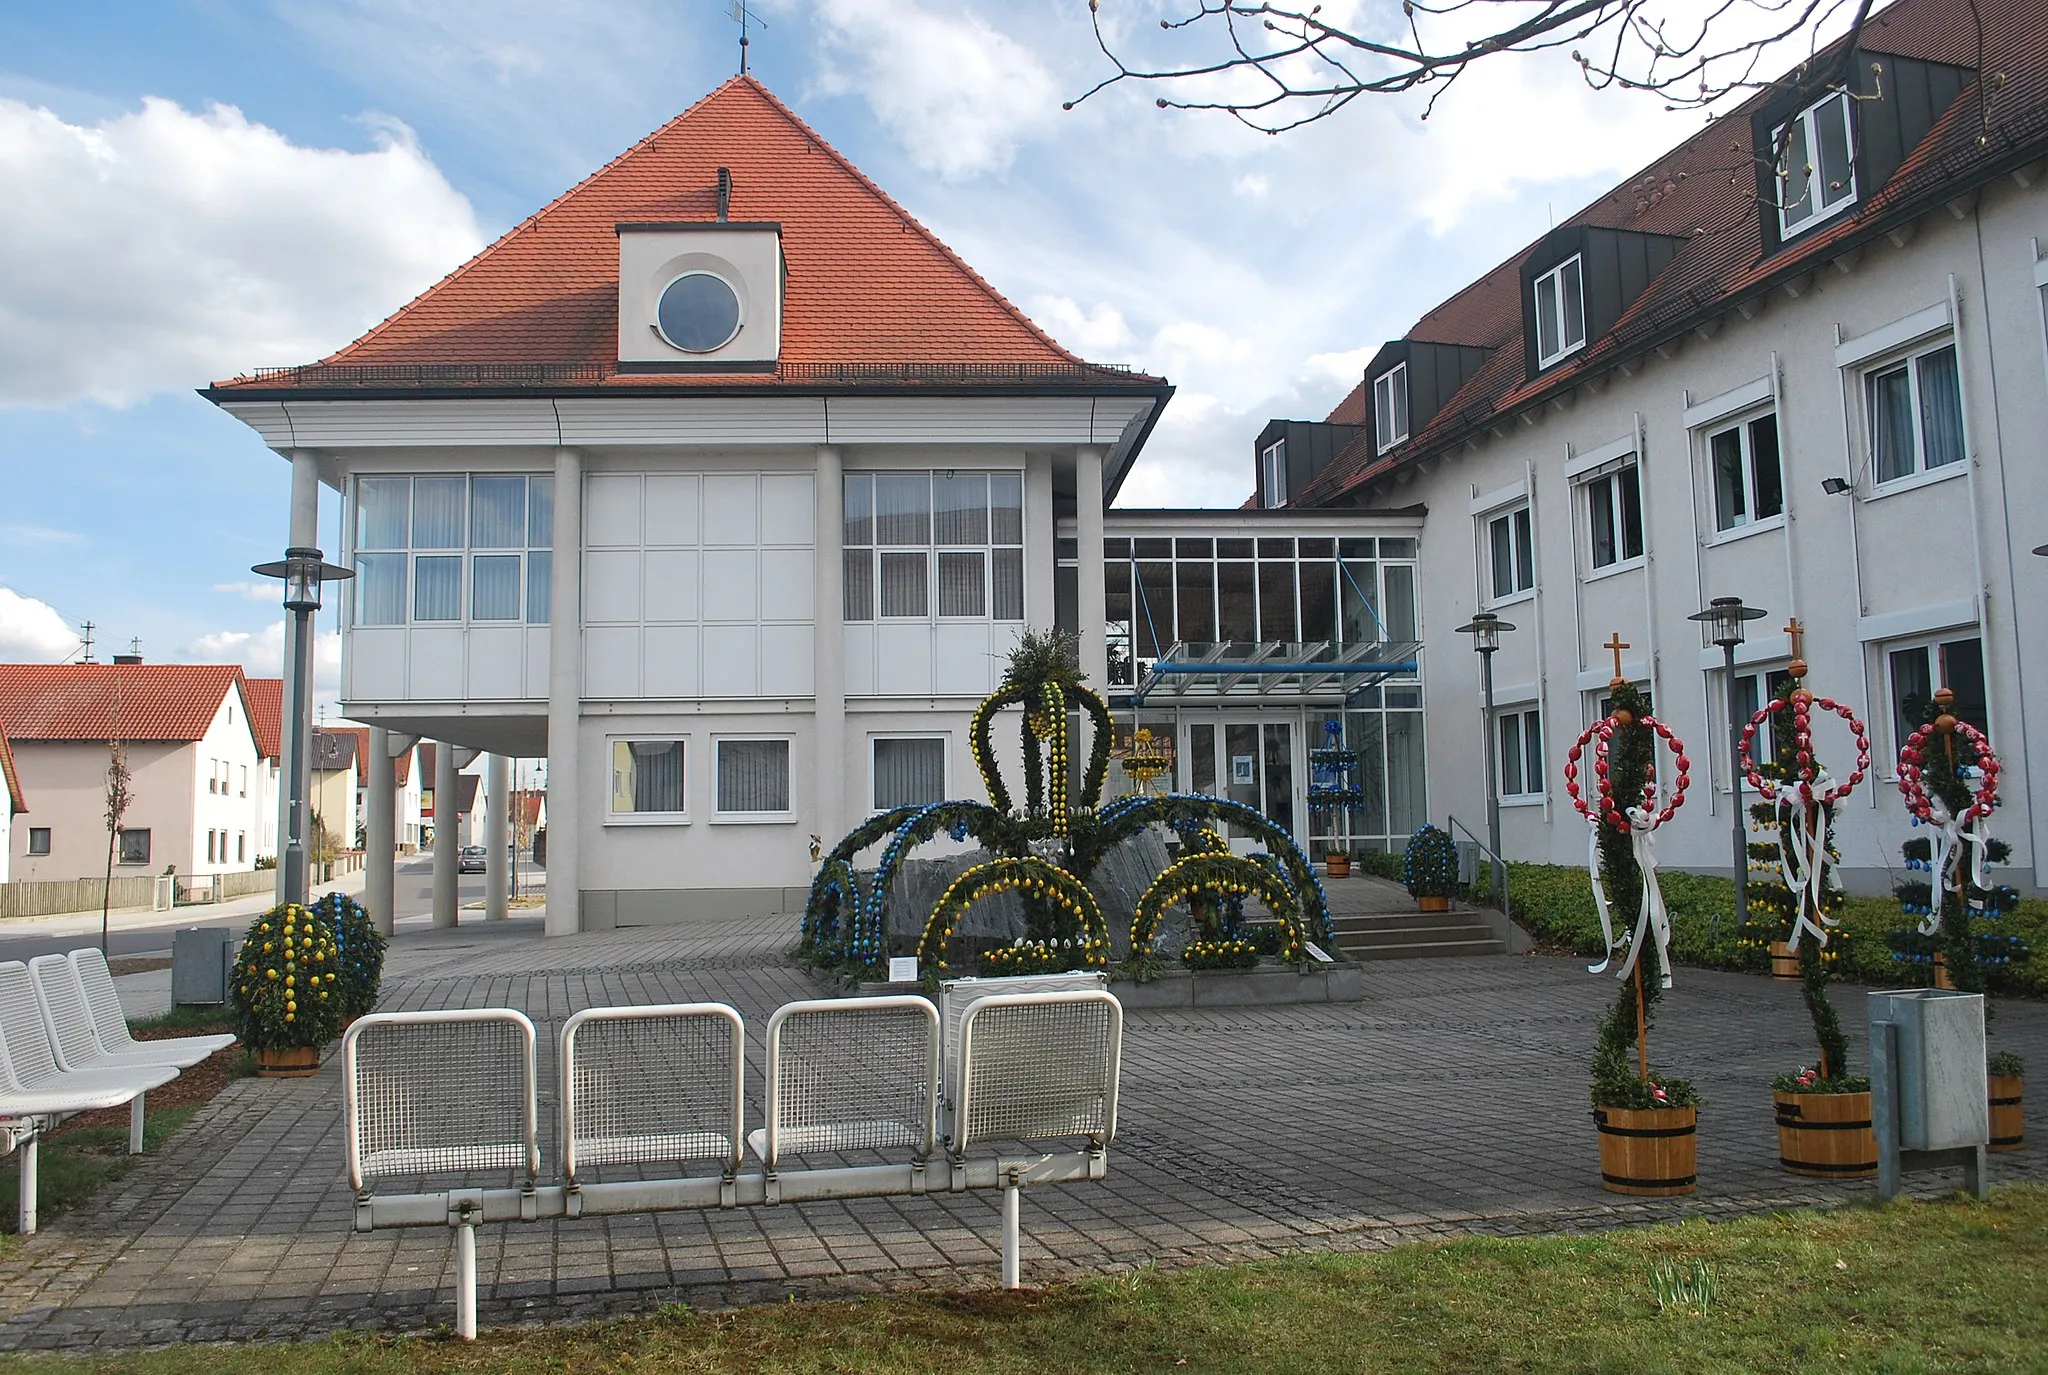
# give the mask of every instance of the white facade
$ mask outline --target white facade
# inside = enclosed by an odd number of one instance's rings
[[[2011,881],[2039,889],[2048,857],[2048,814],[2032,771],[2048,758],[2048,712],[2029,709],[2048,680],[2048,562],[2026,552],[2048,536],[2048,477],[2039,452],[2048,427],[2048,335],[2044,335],[2048,187],[2018,176],[1920,218],[1909,231],[1835,259],[1757,309],[1729,310],[1675,348],[1636,359],[1381,493],[1383,501],[1425,503],[1431,514],[1422,540],[1423,636],[1429,642],[1431,774],[1436,812],[1484,817],[1479,661],[1449,631],[1482,609],[1513,623],[1493,664],[1502,754],[1504,850],[1510,858],[1583,863],[1586,828],[1565,797],[1560,770],[1571,743],[1594,717],[1614,668],[1603,643],[1620,634],[1623,674],[1651,692],[1656,716],[1685,738],[1694,764],[1688,805],[1658,834],[1661,863],[1711,872],[1731,867],[1729,741],[1722,656],[1686,618],[1713,597],[1736,596],[1767,611],[1738,653],[1738,675],[1769,675],[1792,658],[1788,620],[1803,623],[1809,688],[1850,705],[1869,726],[1876,769],[1837,818],[1843,873],[1853,887],[1887,889],[1900,873],[1898,847],[1911,833],[1894,784],[1903,699],[1942,682],[1980,699],[2006,770],[1992,832],[2013,844]],[[1759,517],[1757,457],[1774,417],[1782,475],[1782,515]],[[1640,475],[1640,555],[1606,513],[1629,469]],[[1846,729],[1821,728],[1816,747],[1838,778],[1855,764]],[[1912,405],[1913,430],[1902,450],[1877,434],[1884,404]],[[1523,766],[1532,733],[1541,750],[1540,783],[1504,777]]]

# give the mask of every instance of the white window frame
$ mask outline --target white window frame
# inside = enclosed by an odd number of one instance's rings
[[[1263,504],[1270,509],[1284,506],[1287,500],[1286,477],[1286,441],[1284,436],[1264,448],[1260,456],[1260,492]]]
[[[1644,566],[1648,549],[1648,533],[1644,515],[1642,466],[1639,454],[1604,470],[1596,470],[1575,481],[1575,503],[1580,527],[1586,537],[1587,581]],[[1614,523],[1616,559],[1604,564],[1598,563],[1593,518],[1596,490],[1604,483],[1609,483],[1610,499],[1609,511]],[[1643,548],[1635,554],[1627,554],[1620,492],[1622,475],[1631,469],[1636,473],[1636,524]]]
[[[1719,543],[1782,527],[1785,522],[1785,481],[1784,436],[1775,405],[1766,405],[1717,421],[1700,429],[1699,451],[1703,477],[1714,524],[1709,541]],[[1757,518],[1757,477],[1752,425],[1767,418],[1772,420],[1778,443],[1779,510],[1773,515]],[[1737,434],[1744,513],[1741,519],[1724,526],[1713,441],[1730,432]]]
[[[1484,544],[1487,568],[1486,603],[1492,607],[1528,599],[1533,595],[1536,582],[1532,504],[1525,500],[1514,505],[1488,513],[1484,518]],[[1505,523],[1508,537],[1510,566],[1509,575],[1510,591],[1501,593],[1495,557],[1494,526]],[[1519,578],[1522,554],[1526,554],[1531,579],[1525,585]]]
[[[951,735],[944,732],[894,731],[873,733],[869,737],[868,795],[870,815],[878,815],[887,809],[874,804],[877,777],[876,762],[876,746],[885,741],[935,741],[940,743],[942,751],[942,776],[940,801],[951,799],[952,753]]]
[[[713,824],[730,825],[765,824],[790,824],[797,820],[794,804],[796,795],[795,779],[796,747],[795,737],[786,733],[734,732],[713,734],[711,738],[709,786],[711,795],[711,820]],[[718,805],[718,779],[717,775],[719,752],[726,742],[777,740],[787,743],[785,783],[791,800],[791,808],[780,811],[745,812],[721,810]]]
[[[344,562],[358,568],[364,558],[395,558],[403,561],[402,617],[394,621],[363,621],[358,584],[354,580],[345,585],[345,619],[349,628],[396,629],[424,626],[438,628],[515,628],[543,626],[549,622],[533,619],[534,559],[540,555],[552,561],[552,517],[543,532],[534,531],[535,486],[546,487],[552,500],[552,475],[541,471],[434,471],[358,474],[349,488],[344,527]],[[418,479],[458,479],[463,482],[461,542],[452,548],[424,548],[413,543],[413,482]],[[483,548],[475,544],[474,504],[477,479],[522,479],[527,486],[520,543],[514,546]],[[406,483],[406,542],[403,548],[361,546],[361,484],[365,481],[399,480]],[[514,616],[484,619],[475,615],[475,560],[481,556],[517,559],[517,607]],[[457,560],[457,616],[429,621],[418,616],[418,563],[423,558],[445,558]]]
[[[1376,453],[1383,454],[1409,438],[1409,402],[1407,365],[1405,360],[1375,378],[1373,385],[1376,440]]]
[[[1866,464],[1873,498],[1956,477],[1968,471],[1970,464],[1969,418],[1962,401],[1961,352],[1954,332],[1946,332],[1924,339],[1909,348],[1885,356],[1858,369],[1858,378]],[[1920,361],[1945,349],[1955,353],[1960,459],[1930,468],[1926,460]],[[1882,478],[1878,472],[1877,423],[1874,389],[1877,378],[1903,368],[1908,382],[1912,467],[1907,471],[1891,478]]]
[[[26,827],[26,847],[24,853],[26,857],[47,857],[53,852],[53,827]],[[38,836],[42,842],[41,849],[37,848]]]
[[[1756,687],[1756,706],[1752,713],[1772,701],[1771,677],[1788,673],[1787,660],[1772,663],[1738,665],[1734,675],[1737,683],[1754,680]],[[1774,756],[1773,738],[1767,725],[1760,725],[1752,742],[1751,757],[1760,764],[1771,762]],[[1728,680],[1726,670],[1714,671],[1713,680],[1718,686],[1722,713],[1728,710]],[[1726,735],[1748,724],[1748,717],[1727,724]],[[1723,778],[1720,785],[1722,792],[1730,791],[1729,781]]]
[[[841,560],[865,560],[869,569],[867,614],[859,617],[845,612],[846,593],[842,592],[842,615],[847,624],[1023,624],[1022,617],[997,617],[995,561],[999,554],[1014,554],[1027,584],[1029,576],[1025,552],[1029,544],[1028,491],[1019,510],[1019,540],[1015,543],[996,539],[993,488],[997,480],[1008,479],[1023,487],[1023,475],[1016,469],[961,469],[955,475],[985,478],[991,491],[986,509],[987,537],[979,544],[942,543],[937,539],[935,499],[927,498],[927,538],[923,544],[880,544],[874,512],[874,482],[882,477],[922,476],[928,479],[957,470],[909,469],[875,469],[844,473],[841,498],[848,482],[868,482],[869,543],[859,544],[842,537]],[[978,554],[981,560],[982,615],[941,613],[941,586],[938,568],[941,555]],[[918,554],[924,559],[925,611],[902,615],[884,613],[881,561],[890,555]],[[1027,587],[1019,608],[1029,599]]]
[[[1783,144],[1785,153],[1777,155],[1774,171],[1777,198],[1780,239],[1789,239],[1857,204],[1859,193],[1856,180],[1856,134],[1852,99],[1847,91],[1832,91],[1771,132],[1773,153]],[[1814,160],[1818,157],[1818,122],[1821,110],[1832,105],[1840,107],[1848,165],[1844,196],[1824,208],[1814,192],[1820,171]],[[1783,160],[1792,150],[1785,131],[1798,124],[1809,161],[1799,169],[1807,211],[1796,220],[1788,218],[1791,208],[1803,198],[1792,191],[1792,173]]]
[[[652,731],[606,734],[604,764],[607,775],[606,804],[603,825],[612,826],[687,825],[693,821],[690,803],[695,763],[692,757],[691,736],[683,732],[668,734]],[[612,810],[612,800],[617,795],[612,777],[617,744],[672,739],[683,752],[683,810],[675,812],[620,812]]]
[[[1906,740],[1899,728],[1900,707],[1892,671],[1892,656],[1896,653],[1915,650],[1925,651],[1928,656],[1930,690],[1940,689],[1948,677],[1941,662],[1941,649],[1945,644],[1969,640],[1977,641],[1980,669],[1985,679],[1985,713],[1988,719],[1992,712],[1992,686],[1985,648],[1985,632],[1980,624],[1954,626],[1945,630],[1875,643],[1885,712],[1885,732],[1894,737],[1878,761],[1880,776],[1888,781],[1896,779],[1899,753]]]
[[[1532,284],[1532,305],[1537,331],[1536,340],[1539,369],[1546,368],[1584,348],[1587,341],[1582,254],[1575,254],[1538,276]],[[1542,350],[1543,306],[1543,286],[1554,279],[1556,286],[1553,296],[1557,307],[1556,318],[1552,322],[1559,347],[1546,355]],[[1579,307],[1579,333],[1576,340],[1567,339],[1564,278],[1567,269],[1572,269],[1577,288]]]
[[[1544,745],[1541,707],[1536,703],[1523,703],[1497,708],[1494,714],[1492,747],[1495,751],[1496,778],[1500,786],[1500,801],[1503,806],[1541,805],[1547,794],[1544,778],[1547,755]],[[1507,791],[1505,747],[1510,722],[1515,733],[1523,787],[1517,792]],[[1538,758],[1533,777],[1529,765],[1528,744],[1532,738],[1536,742]]]

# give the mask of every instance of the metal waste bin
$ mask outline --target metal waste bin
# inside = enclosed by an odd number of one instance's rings
[[[1880,1197],[1889,1198],[1897,1191],[1899,1173],[1907,1170],[1963,1165],[1971,1192],[1984,1196],[1984,1151],[1990,1136],[1983,996],[1959,991],[1918,989],[1868,994],[1873,1121],[1878,1144]]]
[[[175,931],[173,941],[171,1002],[176,1006],[218,1006],[227,1002],[233,959],[232,932],[223,928],[191,928]]]

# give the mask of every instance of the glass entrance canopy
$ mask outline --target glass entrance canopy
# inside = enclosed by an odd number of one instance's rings
[[[1132,705],[1202,705],[1230,703],[1284,705],[1342,705],[1355,694],[1395,676],[1413,677],[1418,670],[1419,641],[1384,641],[1341,644],[1330,642],[1258,641],[1176,642],[1160,658],[1139,661],[1138,683],[1131,697]]]

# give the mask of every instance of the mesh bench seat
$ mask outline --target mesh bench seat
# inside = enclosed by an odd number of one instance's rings
[[[217,1051],[236,1042],[236,1036],[227,1033],[137,1041],[132,1035],[104,954],[94,946],[72,951],[68,956],[84,996],[95,1037],[102,1049],[112,1056],[139,1055],[149,1057],[148,1062],[189,1067]]]

